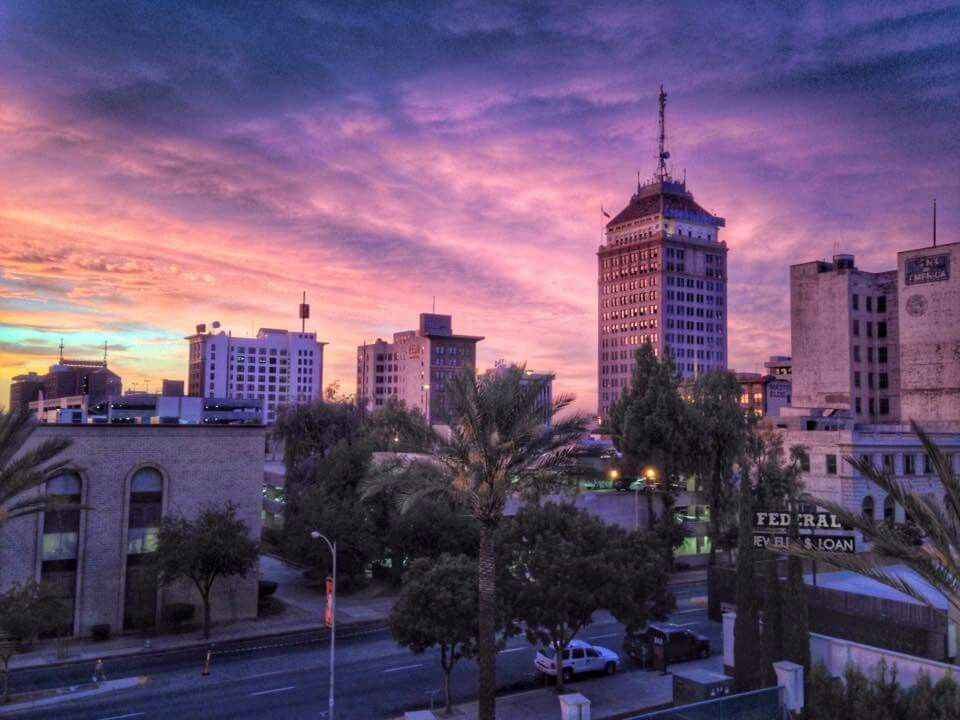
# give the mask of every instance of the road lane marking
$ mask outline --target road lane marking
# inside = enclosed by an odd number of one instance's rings
[[[621,633],[610,633],[606,634],[593,636],[589,636],[591,640],[601,639],[613,637],[618,637]]]
[[[145,712],[136,712],[138,713],[133,713],[105,718],[101,720],[122,720],[128,718],[140,717],[145,715]]]
[[[705,613],[707,609],[703,608],[696,608],[692,609],[684,610],[680,611],[676,611],[673,615],[679,615],[695,613]]]
[[[251,693],[248,694],[251,696],[258,696],[276,693],[288,691],[293,689],[297,686],[289,686],[287,687],[279,688],[267,690]]]
[[[383,670],[382,672],[385,673],[399,672],[400,671],[414,669],[418,668],[423,667],[423,664],[413,664],[415,665],[410,665],[393,668]]]
[[[514,648],[506,649],[499,651],[499,654],[513,653],[514,652],[523,651],[532,648],[519,647]]]

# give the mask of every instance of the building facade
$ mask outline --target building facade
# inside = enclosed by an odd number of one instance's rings
[[[10,520],[0,528],[0,592],[15,582],[39,581],[54,589],[63,609],[59,633],[79,637],[89,636],[94,625],[109,624],[114,633],[152,627],[160,621],[163,606],[173,602],[191,602],[202,614],[199,596],[189,584],[160,589],[145,570],[149,553],[154,549],[161,517],[172,515],[194,516],[205,506],[230,500],[253,537],[260,539],[265,429],[261,426],[229,426],[87,425],[46,425],[35,430],[24,451],[51,437],[66,437],[73,442],[63,455],[70,463],[42,489],[47,493],[89,508],[85,510],[60,509]],[[215,622],[256,617],[258,575],[255,569],[244,578],[225,578],[214,587],[212,611]]]
[[[224,332],[207,332],[205,325],[198,325],[196,334],[186,337],[189,343],[188,396],[194,397],[261,400],[263,406],[263,423],[274,424],[280,406],[308,403],[322,398],[324,342],[318,342],[315,333],[262,328],[255,338],[234,337]]]
[[[372,410],[382,406],[391,398],[402,401],[408,409],[419,410],[430,424],[449,424],[453,410],[447,383],[459,372],[473,372],[476,365],[476,344],[484,338],[480,336],[454,334],[452,330],[452,316],[425,313],[420,315],[419,329],[395,333],[391,342],[380,339],[373,343],[359,346],[357,350],[357,401]]]
[[[533,382],[540,383],[540,391],[536,401],[536,405],[541,414],[544,424],[552,428],[553,390],[553,383],[555,375],[548,373],[540,373],[524,368],[521,385],[526,385]],[[486,370],[484,374],[489,377],[494,376],[501,376],[511,368],[516,368],[518,365],[509,365],[501,360],[496,362],[494,367]]]
[[[848,412],[860,423],[883,423],[898,422],[900,417],[900,365],[899,352],[897,271],[874,273],[856,269],[853,255],[836,255],[832,262],[818,261],[791,266],[791,328],[793,404],[800,407],[819,408]]]
[[[10,391],[10,399],[8,407],[9,411],[27,411],[30,402],[38,400],[42,392],[44,381],[42,376],[35,372],[30,372],[13,377],[11,382]]]
[[[741,394],[740,403],[743,408],[757,417],[779,416],[782,408],[790,405],[791,399],[791,382],[783,377],[770,374],[750,373],[735,373],[741,387]]]
[[[898,299],[900,356],[901,370],[899,374],[900,396],[900,411],[904,420],[922,418],[926,427],[960,430],[960,242],[906,251],[898,253]]]
[[[160,394],[167,397],[184,396],[185,392],[185,384],[183,380],[178,380],[162,379],[162,389]]]

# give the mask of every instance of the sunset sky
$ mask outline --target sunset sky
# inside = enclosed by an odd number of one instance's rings
[[[490,3],[136,3],[0,1],[0,404],[7,404],[10,377],[54,363],[61,336],[70,356],[98,356],[104,339],[125,386],[186,376],[187,336],[196,323],[218,320],[237,336],[263,326],[293,328],[302,289],[314,308],[309,327],[328,343],[324,378],[354,392],[356,345],[414,326],[435,295],[437,311],[454,315],[454,331],[487,336],[478,349],[481,368],[501,358],[557,373],[556,389],[577,393],[579,408],[592,411],[596,403],[596,265],[601,203],[614,214],[655,167],[656,98],[661,82],[668,92],[668,150],[700,204],[728,219],[721,236],[729,245],[731,366],[756,371],[768,354],[789,353],[788,265],[850,251],[864,270],[891,269],[897,250],[930,244],[931,198],[939,200],[941,241],[960,241],[960,9],[952,2],[787,3]]]

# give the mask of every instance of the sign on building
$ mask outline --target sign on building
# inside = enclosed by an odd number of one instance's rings
[[[949,265],[950,255],[946,253],[944,254],[921,256],[907,259],[905,265],[905,285],[912,285],[946,281],[950,278],[950,269]]]
[[[804,549],[816,551],[846,553],[851,554],[855,553],[855,537],[851,535],[804,535],[793,541],[789,535],[772,533],[762,533],[754,532],[753,537],[753,545],[757,548],[775,550],[789,547],[794,542]]]

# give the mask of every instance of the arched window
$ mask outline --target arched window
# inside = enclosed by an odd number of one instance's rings
[[[884,501],[884,521],[889,524],[893,524],[895,520],[895,502],[891,496],[887,496]]]
[[[862,502],[862,514],[864,518],[874,519],[874,511],[875,509],[873,496],[867,495]]]
[[[124,629],[140,629],[154,626],[156,617],[157,583],[155,574],[150,571],[147,556],[156,549],[162,511],[163,476],[155,467],[145,467],[137,470],[131,478],[124,611]]]
[[[73,635],[77,579],[78,553],[79,545],[82,480],[76,472],[66,471],[46,482],[46,493],[58,501],[59,507],[44,512],[41,569],[41,582],[60,603],[58,620],[49,628],[49,636]],[[70,504],[79,506],[71,509]]]

